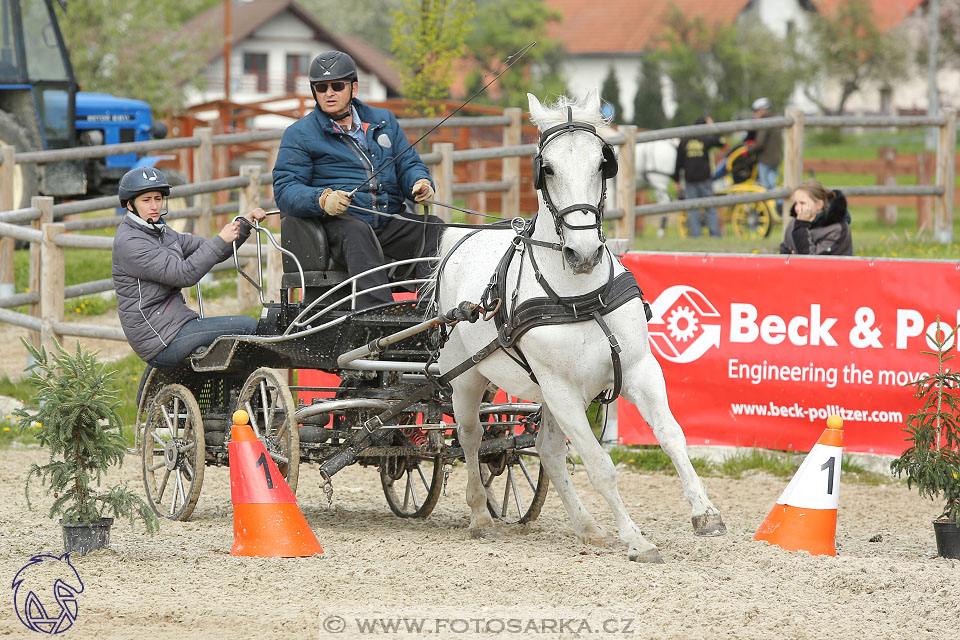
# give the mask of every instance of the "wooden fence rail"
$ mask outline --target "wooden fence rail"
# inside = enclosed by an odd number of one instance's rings
[[[865,196],[934,198],[933,232],[938,242],[952,241],[953,182],[956,159],[956,113],[949,109],[940,117],[882,117],[806,116],[796,109],[783,116],[637,132],[635,127],[623,126],[605,138],[620,149],[620,170],[605,214],[614,227],[611,234],[627,247],[633,247],[634,218],[711,206],[727,206],[789,196],[802,179],[804,169],[803,146],[804,126],[916,127],[937,126],[940,132],[934,172],[934,184],[901,185],[883,184],[840,188],[851,197]],[[119,206],[118,198],[112,196],[54,205],[52,198],[35,197],[28,208],[12,210],[14,164],[102,157],[119,153],[176,149],[192,151],[193,182],[171,189],[171,198],[195,197],[192,206],[172,211],[168,219],[192,218],[197,234],[210,235],[214,215],[242,213],[256,206],[273,206],[272,198],[263,189],[272,184],[270,166],[241,166],[240,175],[214,178],[214,147],[278,141],[283,131],[259,131],[214,135],[211,129],[198,128],[187,138],[40,152],[16,153],[12,147],[0,148],[0,321],[29,328],[34,344],[50,345],[53,339],[69,335],[123,340],[120,330],[62,321],[65,299],[112,290],[109,278],[64,287],[64,248],[111,250],[112,238],[68,233],[81,230],[116,227],[121,216],[55,223],[54,218]],[[636,181],[633,152],[636,144],[679,137],[729,133],[753,129],[785,129],[784,187],[767,192],[729,195],[642,206],[635,206]],[[523,144],[521,110],[508,108],[502,116],[449,118],[444,127],[503,127],[502,146],[455,149],[453,142],[434,143],[430,151],[421,154],[435,181],[437,201],[452,202],[454,194],[495,194],[502,199],[500,211],[505,218],[521,215],[521,193],[529,166],[520,161],[536,152],[536,144]],[[13,241],[30,242],[30,292],[17,294],[13,290]],[[458,181],[457,166],[500,159],[499,172],[480,172],[481,180]],[[267,250],[267,282],[279,282],[280,262],[276,251]],[[256,302],[256,290],[238,275],[238,293],[246,305]],[[876,161],[881,171],[908,172],[909,163],[883,159]],[[407,129],[432,127],[439,119],[400,120]],[[825,172],[842,166],[809,161],[809,167]],[[256,246],[244,246],[238,254],[246,259],[258,255]],[[225,199],[230,191],[239,191],[239,201],[214,203],[214,197]],[[28,305],[28,314],[12,312],[8,307]],[[451,213],[445,209],[435,212],[448,221]],[[251,262],[259,270],[263,266],[255,259]],[[232,268],[228,263],[217,269]]]

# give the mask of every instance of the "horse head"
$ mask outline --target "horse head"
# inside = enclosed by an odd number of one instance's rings
[[[601,114],[599,94],[592,90],[583,100],[577,101],[562,97],[550,106],[544,106],[533,94],[528,94],[531,119],[541,131],[538,152],[534,159],[534,185],[537,189],[541,212],[548,211],[554,224],[537,224],[533,237],[561,245],[563,258],[574,274],[590,274],[603,257],[604,245],[602,226],[606,192],[606,180],[616,175],[617,162],[614,150],[595,130],[608,123]]]

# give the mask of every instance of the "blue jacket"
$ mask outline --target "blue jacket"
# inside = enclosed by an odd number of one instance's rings
[[[285,214],[299,217],[328,216],[319,206],[319,198],[324,189],[352,191],[377,171],[391,163],[387,168],[357,191],[352,202],[361,207],[396,214],[403,210],[403,199],[412,197],[412,188],[417,181],[431,176],[416,150],[404,151],[411,146],[395,117],[389,110],[370,107],[354,98],[355,105],[364,129],[367,149],[363,149],[349,135],[336,131],[330,118],[317,107],[310,113],[288,127],[283,135],[273,174],[275,199],[279,209]],[[354,209],[347,209],[352,215],[363,219],[376,229],[385,226],[390,219]]]

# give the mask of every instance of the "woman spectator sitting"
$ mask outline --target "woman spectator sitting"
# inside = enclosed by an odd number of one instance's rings
[[[780,246],[780,254],[837,255],[853,255],[852,237],[849,224],[851,219],[845,198],[841,192],[827,190],[817,180],[808,180],[796,188],[793,193],[794,202],[785,226],[783,241]]]

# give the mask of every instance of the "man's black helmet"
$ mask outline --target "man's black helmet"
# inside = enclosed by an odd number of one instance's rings
[[[157,191],[165,196],[169,196],[171,186],[161,171],[150,167],[143,167],[130,170],[122,177],[119,183],[118,192],[121,206],[125,208],[128,202],[145,193]]]
[[[311,64],[309,72],[309,79],[310,83],[346,79],[357,81],[357,67],[350,55],[340,51],[328,51],[315,57]]]

